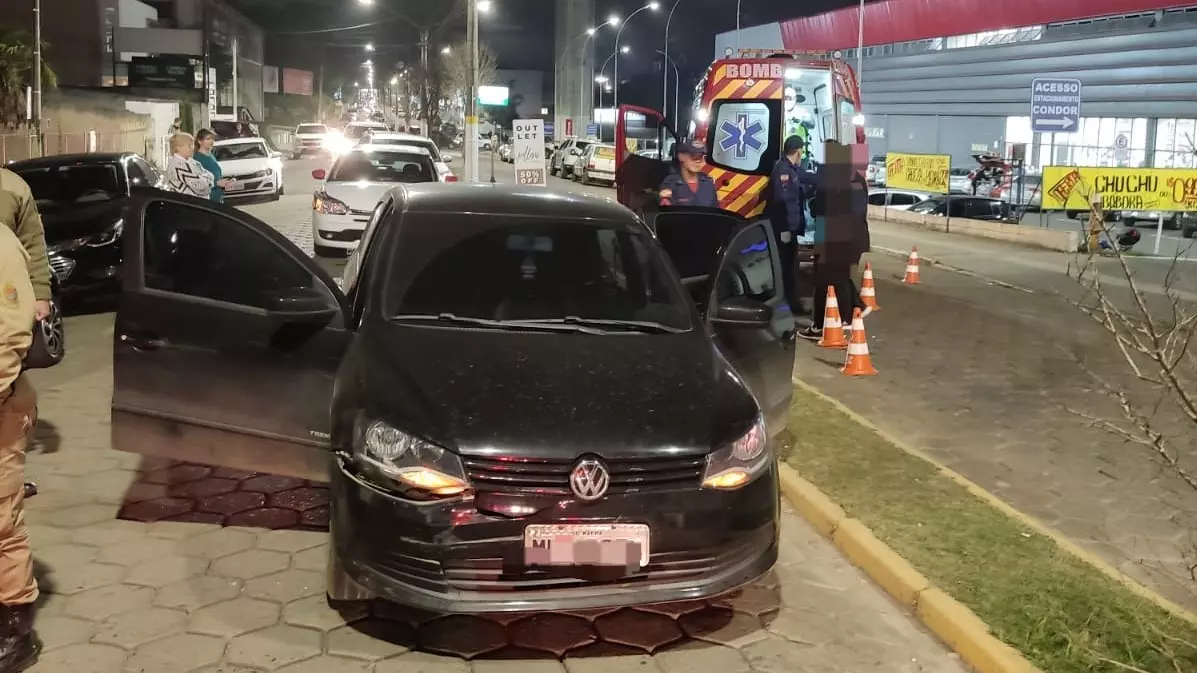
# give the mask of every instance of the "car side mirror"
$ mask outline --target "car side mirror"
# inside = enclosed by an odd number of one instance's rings
[[[316,169],[311,172],[313,178],[317,180],[323,180],[327,177],[327,172],[323,169]]]
[[[294,323],[301,322],[327,322],[332,320],[336,315],[339,309],[325,294],[316,289],[310,288],[293,288],[269,299],[267,309],[268,315],[284,322]]]
[[[745,328],[762,328],[767,327],[771,324],[773,316],[773,309],[766,304],[744,297],[733,297],[722,302],[717,305],[711,316],[712,325]]]
[[[283,153],[279,151],[274,151],[270,154],[271,158],[278,159],[283,157]]]
[[[454,159],[455,158],[451,155],[442,155],[443,160],[445,164],[449,164],[453,163]]]

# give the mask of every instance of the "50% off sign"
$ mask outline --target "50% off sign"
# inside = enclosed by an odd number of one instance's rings
[[[887,187],[937,193],[948,193],[951,159],[950,155],[886,153],[886,174],[885,183]]]

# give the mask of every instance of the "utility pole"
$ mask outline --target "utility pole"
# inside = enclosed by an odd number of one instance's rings
[[[429,137],[430,116],[428,109],[430,102],[430,83],[431,73],[429,63],[429,43],[430,37],[428,29],[421,29],[420,36],[420,55],[422,72],[421,121],[422,135]]]
[[[323,95],[324,85],[324,77],[325,59],[327,48],[323,43],[320,48],[321,50],[321,55],[319,69],[318,90],[317,94],[318,108],[317,122],[324,123]]]
[[[238,109],[238,40],[235,35],[232,40],[232,104],[234,120],[240,121]]]
[[[33,67],[34,71],[33,80],[33,114],[38,142],[39,152],[43,152],[43,126],[42,111],[43,73],[42,58],[41,17],[40,12],[41,0],[34,0],[33,10],[34,14],[34,62]],[[115,50],[115,43],[112,48]]]
[[[468,86],[466,94],[465,153],[466,180],[470,182],[478,182],[479,172],[479,164],[477,95],[479,47],[478,24],[478,0],[468,0],[467,21],[467,39],[470,51]]]

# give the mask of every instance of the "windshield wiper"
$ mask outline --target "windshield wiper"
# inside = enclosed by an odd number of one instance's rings
[[[578,332],[599,335],[607,332],[580,324],[569,324],[562,321],[527,320],[500,320],[462,316],[446,312],[437,314],[401,314],[392,316],[393,320],[440,322],[463,324],[494,329],[517,330],[537,330],[561,332]]]
[[[684,333],[687,329],[670,326],[656,321],[646,321],[611,319],[589,318],[577,316],[566,316],[562,318],[536,319],[510,322],[568,325],[595,327],[608,329],[613,328],[619,328],[630,331],[653,333]]]

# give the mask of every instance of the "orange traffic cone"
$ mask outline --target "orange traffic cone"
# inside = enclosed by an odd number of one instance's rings
[[[828,285],[822,337],[817,343],[818,347],[840,349],[848,347],[848,342],[845,336],[842,319],[840,313],[834,287]]]
[[[870,263],[866,262],[864,270],[862,283],[860,291],[860,297],[865,306],[874,310],[881,309],[876,300],[876,293],[873,274]]]
[[[919,258],[917,246],[914,246],[908,260],[903,283],[912,285],[920,283]]]
[[[869,376],[879,374],[872,364],[868,349],[867,337],[865,332],[864,321],[861,314],[861,309],[857,308],[854,312],[851,333],[851,341],[847,348],[846,362],[840,371],[849,376]]]

